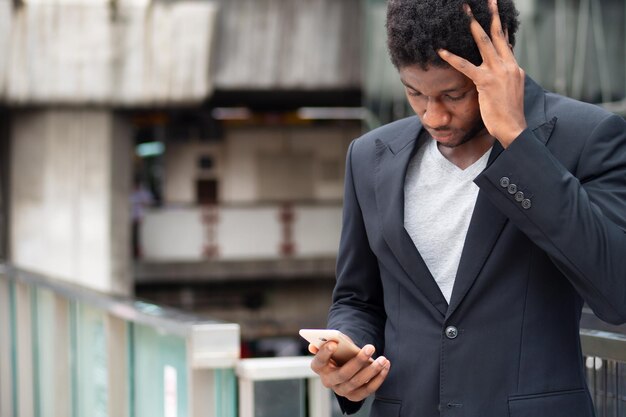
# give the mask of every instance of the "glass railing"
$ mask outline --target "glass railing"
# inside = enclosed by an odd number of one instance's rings
[[[239,325],[202,319],[149,303],[106,295],[27,272],[0,266],[0,415],[4,417],[36,416],[75,417],[284,417],[337,417],[341,415],[330,391],[322,386],[320,380],[310,369],[310,357],[239,359]],[[626,416],[626,332],[597,327],[580,331],[588,381],[599,417]],[[356,416],[366,416],[370,408],[368,402]]]
[[[237,417],[237,386],[234,368],[239,358],[240,344],[239,325],[207,320],[147,303],[103,294],[8,267],[0,269],[0,415],[13,417],[30,416],[81,417],[86,416],[171,417],[196,416]]]

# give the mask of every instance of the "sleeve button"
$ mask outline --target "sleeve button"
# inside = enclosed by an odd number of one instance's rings
[[[524,193],[520,191],[518,191],[515,195],[515,199],[516,201],[521,203],[524,199]]]
[[[500,180],[500,185],[502,188],[506,188],[508,187],[510,183],[510,179],[507,177],[502,177]]]
[[[510,184],[508,187],[508,193],[512,195],[516,194],[517,192],[517,185],[515,184]]]
[[[522,202],[522,207],[527,210],[531,208],[532,206],[531,200],[529,199],[524,199]]]

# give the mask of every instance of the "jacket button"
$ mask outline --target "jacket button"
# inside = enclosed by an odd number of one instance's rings
[[[515,199],[516,201],[521,203],[524,199],[524,193],[522,191],[518,191],[515,195]]]
[[[458,335],[458,330],[457,328],[453,326],[450,326],[445,329],[445,334],[448,339],[455,339]]]
[[[500,180],[500,185],[502,188],[506,188],[508,187],[510,183],[510,179],[507,177],[502,177]]]
[[[522,204],[522,207],[527,210],[531,208],[532,204],[530,199],[524,199],[521,204]]]
[[[512,195],[517,193],[517,185],[515,184],[510,184],[508,187],[508,193]]]

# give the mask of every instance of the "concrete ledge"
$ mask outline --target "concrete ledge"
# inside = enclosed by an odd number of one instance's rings
[[[300,357],[288,357],[266,358],[243,359],[238,362],[236,368],[236,373],[238,377],[254,381],[315,378],[318,376],[310,368],[312,356],[304,356]]]
[[[135,263],[134,268],[135,284],[182,282],[218,282],[222,281],[271,279],[275,280],[286,279],[303,279],[328,277],[334,279],[336,258],[285,258],[273,260],[212,261],[196,262],[152,262],[140,261]]]

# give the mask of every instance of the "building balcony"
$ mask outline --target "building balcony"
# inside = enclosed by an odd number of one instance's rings
[[[341,229],[341,206],[337,204],[292,204],[276,205],[224,205],[205,207],[188,207],[155,209],[148,212],[142,222],[140,229],[140,257],[135,264],[135,278],[137,283],[150,283],[180,281],[192,282],[267,279],[285,279],[334,277],[335,260]]]

